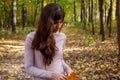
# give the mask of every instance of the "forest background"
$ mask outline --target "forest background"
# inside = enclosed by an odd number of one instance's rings
[[[120,78],[120,62],[119,64],[120,58],[120,0],[0,0],[0,80],[30,80],[31,76],[25,73],[24,70],[24,43],[26,35],[30,32],[35,31],[35,25],[36,25],[39,18],[39,16],[43,7],[47,4],[52,2],[60,4],[65,11],[66,15],[65,17],[64,26],[62,30],[67,36],[67,40],[65,48],[65,52],[64,56],[66,63],[68,63],[77,74],[77,78],[78,77],[82,80],[119,80]]]

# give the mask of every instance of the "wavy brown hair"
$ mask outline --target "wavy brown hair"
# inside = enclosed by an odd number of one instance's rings
[[[62,20],[63,22],[65,14],[64,11],[58,4],[54,3],[51,3],[47,5],[42,9],[41,15],[39,19],[36,32],[34,38],[32,42],[32,49],[35,49],[40,51],[43,56],[43,62],[46,66],[47,65],[51,64],[52,61],[54,56],[55,56],[56,51],[57,49],[55,45],[56,44],[55,41],[53,34],[55,32],[54,29],[53,24],[54,26],[55,21],[60,20]]]

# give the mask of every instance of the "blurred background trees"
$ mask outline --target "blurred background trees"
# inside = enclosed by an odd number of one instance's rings
[[[107,36],[111,37],[114,31],[116,34],[118,30],[119,31],[119,27],[118,28],[117,25],[119,26],[119,21],[120,22],[118,15],[119,17],[119,0],[0,0],[0,33],[3,34],[8,34],[8,31],[13,33],[14,31],[14,34],[18,32],[21,27],[23,31],[26,27],[35,27],[42,9],[45,5],[52,2],[53,3],[57,3],[61,5],[64,9],[66,14],[65,21],[65,25],[69,27],[77,27],[86,31],[88,31],[94,35],[97,33],[101,35],[101,41],[103,41],[106,39],[106,35]],[[120,33],[120,31],[119,33],[118,31],[118,36]],[[116,25],[116,21],[118,22]]]
[[[24,30],[24,27],[31,27],[35,26],[36,23],[39,17],[41,11],[44,6],[49,3],[53,2],[60,4],[64,9],[66,14],[65,21],[68,25],[69,27],[78,26],[76,27],[81,27],[85,30],[91,31],[93,35],[99,30],[101,35],[102,35],[102,40],[105,40],[105,35],[107,32],[110,38],[112,32],[112,28],[115,29],[116,23],[115,24],[116,19],[115,16],[116,18],[116,0],[0,0],[0,13],[1,11],[0,18],[0,28],[4,28],[6,30],[10,28],[12,28],[12,32],[16,32],[16,27],[22,27]],[[15,18],[16,16],[16,20],[15,22]],[[114,23],[115,25],[113,26]]]

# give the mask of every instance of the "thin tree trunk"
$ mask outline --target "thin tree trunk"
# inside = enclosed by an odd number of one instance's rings
[[[57,3],[57,0],[54,0],[54,3]]]
[[[26,19],[27,15],[27,10],[23,2],[22,9],[22,18],[23,30],[27,24],[27,17]]]
[[[94,25],[93,14],[93,0],[91,0],[91,18],[92,28],[92,32],[93,36],[95,33],[94,29]]]
[[[91,0],[88,0],[88,4],[89,8],[88,7],[89,11],[89,20],[87,21],[91,22],[91,5],[89,4],[93,4],[91,2]]]
[[[4,19],[3,28],[6,28],[7,24],[7,17],[6,12],[7,14],[6,6],[6,2],[4,0],[4,11],[5,11],[4,15]]]
[[[117,7],[116,5],[117,13],[117,33],[118,45],[118,50],[119,48],[118,53],[118,59],[120,62],[120,0],[117,0],[116,3]]]
[[[107,21],[107,25],[109,32],[109,37],[111,37],[111,33],[112,23],[112,0],[110,0],[110,7],[108,13]]]
[[[36,20],[38,12],[38,9],[40,4],[40,0],[37,0],[37,4],[34,15],[34,22],[33,26],[37,25],[36,24]]]
[[[109,30],[109,37],[111,37],[112,24],[112,2],[113,4],[112,0],[110,0],[110,9],[109,10],[110,14],[109,15],[111,16],[108,16],[109,18],[108,22],[109,20],[109,26],[108,24],[109,28],[108,26]]]
[[[95,3],[94,12],[94,22],[96,25],[97,17],[97,12],[98,14],[97,8],[98,4],[98,0],[97,0],[93,3]]]
[[[76,22],[76,0],[74,0],[74,22]]]
[[[102,36],[102,41],[106,40],[105,39],[104,27],[103,20],[103,5],[104,1],[103,3],[104,0],[99,0],[99,5],[100,17],[100,33]]]
[[[2,24],[1,19],[0,17],[0,28],[2,28]]]
[[[107,20],[107,15],[106,10],[107,12],[106,0],[105,1],[105,11],[104,9],[105,13],[105,24]]]
[[[16,15],[16,11],[17,9],[16,4],[16,0],[12,0],[12,32],[14,32],[15,34],[16,30],[16,21],[17,23]]]
[[[80,13],[80,19],[82,23],[83,21],[83,0],[81,0],[81,13],[80,11],[81,15]]]
[[[84,0],[82,0],[82,4],[83,14],[82,16],[83,20],[83,25],[84,23],[83,28],[84,29],[86,29],[86,13],[85,8],[85,4]]]
[[[44,0],[42,0],[41,3],[41,12],[44,6]]]

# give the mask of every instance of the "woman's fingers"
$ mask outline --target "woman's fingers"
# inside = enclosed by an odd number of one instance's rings
[[[61,75],[61,80],[69,80],[63,75]]]
[[[55,80],[68,80],[65,76],[65,75],[57,73],[52,73],[52,78]]]

